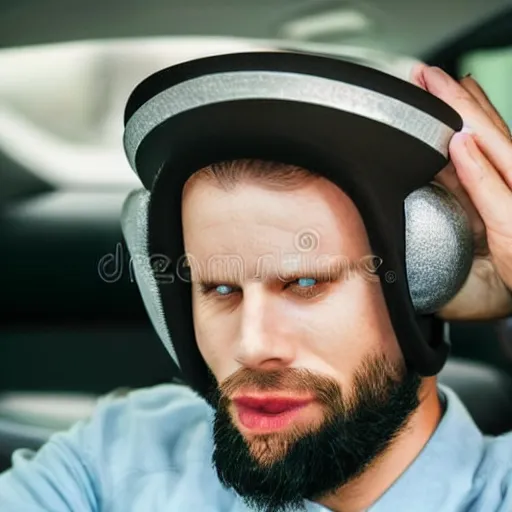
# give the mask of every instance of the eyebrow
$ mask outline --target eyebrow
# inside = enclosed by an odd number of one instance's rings
[[[264,282],[271,282],[277,280],[284,282],[293,281],[302,278],[311,278],[323,281],[336,281],[341,279],[354,272],[360,271],[360,261],[344,259],[342,260],[336,260],[327,264],[320,268],[311,268],[307,265],[292,270],[280,269],[276,271],[265,270],[261,275],[256,275],[251,279]],[[232,286],[239,286],[241,280],[226,276],[226,277],[217,275],[211,278],[200,276],[199,280],[192,278],[192,282],[198,285],[206,287],[221,284]]]
[[[275,273],[268,273],[267,276],[271,279],[277,278],[286,281],[290,281],[306,277],[316,278],[324,281],[331,280],[333,281],[338,280],[346,276],[350,271],[354,271],[357,267],[357,262],[344,260],[343,262],[337,261],[324,266],[328,268],[308,268],[308,267],[291,270],[280,270]]]

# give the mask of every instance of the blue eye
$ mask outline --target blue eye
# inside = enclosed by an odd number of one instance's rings
[[[216,291],[221,295],[226,295],[232,292],[232,287],[231,287],[227,285],[220,285],[216,287]]]
[[[317,281],[313,278],[300,278],[296,281],[299,286],[306,287],[310,287],[315,285]]]

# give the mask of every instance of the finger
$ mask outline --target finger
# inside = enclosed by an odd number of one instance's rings
[[[471,134],[474,141],[485,157],[499,174],[510,189],[512,189],[512,140],[496,128],[493,136],[493,130],[482,129],[482,132],[472,132]]]
[[[510,220],[512,216],[512,192],[491,163],[480,150],[470,134],[459,132],[454,135],[450,143],[450,155],[461,183],[475,206],[487,229],[499,233],[512,232]]]
[[[474,78],[469,76],[461,79],[460,83],[463,88],[471,94],[484,111],[495,125],[503,132],[506,137],[510,138],[511,134],[510,129],[507,124],[496,109],[481,86]]]
[[[480,106],[474,97],[456,81],[439,68],[428,67],[423,69],[422,74],[426,84],[427,90],[451,106],[460,114],[464,121],[471,129],[478,145],[482,151],[503,177],[506,183],[512,188],[512,142],[493,122]]]
[[[425,67],[422,72],[423,79],[428,91],[442,100],[456,110],[466,123],[474,129],[487,128],[495,128],[494,124],[490,118],[481,107],[473,95],[455,80],[441,69],[436,67]]]
[[[424,70],[428,67],[425,63],[420,62],[414,65],[411,70],[410,75],[410,82],[426,90],[427,88],[423,75]]]
[[[496,110],[481,87],[479,85],[472,77],[467,76],[460,79],[459,83],[467,92],[472,98],[484,111],[492,122],[501,129],[506,134],[510,134],[507,125]],[[414,84],[426,90],[429,90],[424,75],[428,67],[425,63],[419,63],[412,67],[410,75],[410,81]],[[428,92],[433,92],[436,86],[429,83],[432,89]]]
[[[473,234],[475,245],[475,249],[478,254],[486,252],[485,225],[478,211],[466,190],[461,183],[457,175],[453,162],[450,162],[442,171],[437,174],[434,181],[439,183],[454,195],[467,214]]]

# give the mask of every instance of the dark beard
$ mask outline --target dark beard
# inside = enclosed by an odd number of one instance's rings
[[[419,405],[418,393],[421,382],[419,375],[408,371],[381,358],[374,357],[366,360],[355,374],[350,397],[344,397],[338,384],[332,380],[304,370],[288,368],[284,370],[259,372],[243,369],[230,377],[208,396],[208,401],[216,410],[214,424],[214,449],[212,460],[220,480],[225,487],[234,489],[249,507],[266,512],[283,512],[303,509],[305,500],[317,501],[331,495],[341,487],[361,474],[376,457],[383,452],[404,428],[410,415]],[[242,386],[257,390],[279,390],[313,391],[326,410],[322,426],[309,432],[285,432],[256,436],[248,443],[233,422],[228,407],[231,401],[227,398]]]

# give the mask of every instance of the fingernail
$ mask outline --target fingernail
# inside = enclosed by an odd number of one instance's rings
[[[427,66],[423,63],[417,63],[410,69],[409,80],[414,84],[426,89],[426,85],[425,80],[423,76],[423,73]]]
[[[474,132],[474,131],[469,124],[465,123],[464,123],[462,128],[460,132],[463,133],[469,134],[473,134]]]
[[[462,79],[471,78],[472,78],[472,73],[468,73],[462,77]]]
[[[450,77],[449,76],[445,71],[438,67],[434,66],[432,67],[430,67],[431,73],[432,72],[441,79],[446,80]]]

